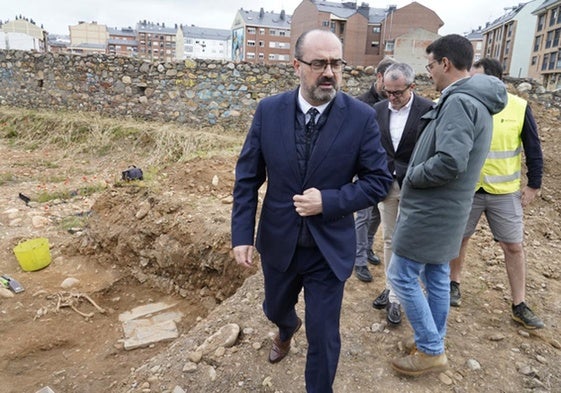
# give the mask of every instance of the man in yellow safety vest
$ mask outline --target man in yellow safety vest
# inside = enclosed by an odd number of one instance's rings
[[[541,186],[543,167],[543,159],[541,146],[537,131],[537,126],[528,103],[524,99],[509,93],[507,106],[493,117],[493,133],[490,150],[481,172],[480,179],[476,187],[472,208],[464,234],[459,256],[450,262],[450,304],[457,307],[461,305],[460,276],[467,251],[467,244],[477,225],[482,213],[485,214],[495,240],[498,241],[504,253],[506,269],[512,295],[512,319],[529,329],[543,328],[544,324],[525,303],[526,263],[523,245],[523,208],[534,200]],[[498,60],[487,58],[483,58],[473,64],[470,74],[483,73],[502,79],[502,67]],[[527,169],[527,185],[521,189],[522,146],[524,150]]]

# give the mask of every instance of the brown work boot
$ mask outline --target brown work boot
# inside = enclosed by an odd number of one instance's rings
[[[448,363],[447,358],[445,353],[438,355],[429,355],[415,350],[413,353],[402,358],[393,360],[392,365],[393,369],[402,374],[410,376],[418,376],[428,372],[437,371],[441,371],[447,368]]]
[[[269,363],[275,363],[279,362],[286,357],[289,352],[292,338],[295,333],[299,330],[302,325],[302,320],[298,317],[298,323],[291,337],[285,341],[280,341],[280,334],[278,334],[274,337],[271,349],[269,355]]]

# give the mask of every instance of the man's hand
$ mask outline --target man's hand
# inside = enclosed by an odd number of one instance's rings
[[[248,268],[253,267],[254,263],[253,259],[254,249],[253,245],[243,245],[239,246],[233,247],[233,251],[236,261],[238,264]]]
[[[316,215],[322,213],[322,200],[321,193],[318,189],[314,188],[306,189],[302,195],[294,195],[293,199],[295,208],[297,213],[302,217]]]
[[[527,186],[526,186],[522,189],[521,198],[521,203],[523,207],[525,207],[534,201],[539,192],[539,189],[534,189]]]

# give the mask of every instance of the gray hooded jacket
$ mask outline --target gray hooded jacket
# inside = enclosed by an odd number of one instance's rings
[[[394,253],[398,255],[420,263],[446,263],[458,256],[460,246],[473,198],[475,185],[488,152],[492,134],[492,115],[502,110],[507,103],[507,94],[504,84],[499,79],[486,75],[478,74],[472,77],[460,80],[445,90],[434,109],[426,113],[422,118],[429,121],[414,149],[402,187],[399,215],[392,241]]]

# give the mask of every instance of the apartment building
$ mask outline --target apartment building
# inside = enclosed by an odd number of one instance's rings
[[[47,50],[47,39],[48,33],[41,27],[37,26],[33,19],[19,17],[12,21],[0,22],[0,49],[33,50],[43,52]]]
[[[482,29],[480,26],[478,29],[474,29],[470,32],[464,35],[471,43],[474,51],[474,62],[484,57],[483,46],[483,38]]]
[[[401,61],[411,64],[416,72],[424,72],[425,56],[425,47],[438,37],[438,30],[445,24],[435,12],[417,2],[413,2],[403,7],[390,6],[386,8],[373,8],[364,2],[360,4],[350,1],[342,3],[316,0],[303,0],[296,8],[292,16],[291,31],[291,47],[295,44],[296,40],[301,33],[310,29],[317,28],[327,29],[337,34],[343,43],[343,55],[349,64],[366,66],[377,64],[384,56],[392,56]]]
[[[138,57],[155,61],[171,61],[175,59],[176,53],[176,43],[178,40],[178,33],[181,42],[181,34],[180,30],[177,26],[173,27],[166,27],[165,24],[156,23],[144,21],[138,23],[136,27],[138,46]]]
[[[546,0],[532,12],[537,17],[537,21],[534,34],[532,52],[530,62],[530,77],[541,81],[547,90],[556,90],[561,88],[561,47],[560,43],[561,31],[561,1]]]
[[[484,43],[484,53],[486,57],[491,57],[500,61],[503,67],[504,74],[508,76],[526,78],[529,74],[529,66],[528,62],[531,56],[532,48],[533,35],[536,23],[536,17],[532,13],[541,0],[535,0],[525,3],[521,3],[508,10],[508,12],[494,21],[486,24],[482,31]]]
[[[106,51],[109,54],[121,56],[136,57],[138,54],[138,43],[136,39],[136,32],[131,26],[126,28],[108,28],[108,38]]]
[[[71,53],[87,54],[94,53],[106,53],[107,42],[109,38],[107,26],[93,21],[89,23],[83,21],[79,21],[78,25],[69,26],[70,42],[68,49]]]
[[[208,28],[193,26],[181,26],[183,41],[183,45],[177,44],[177,59],[194,58],[199,59],[232,60],[232,31],[224,29]]]
[[[231,43],[232,47],[232,60],[237,61],[243,61],[251,63],[270,64],[290,61],[291,35],[291,16],[286,14],[284,10],[279,13],[269,12],[265,12],[262,7],[259,12],[247,11],[242,8],[236,13],[232,27],[232,39]]]

